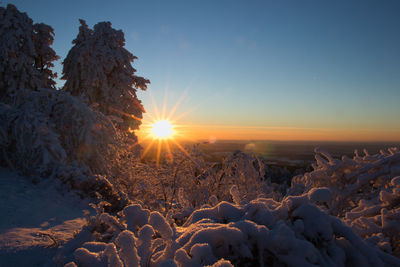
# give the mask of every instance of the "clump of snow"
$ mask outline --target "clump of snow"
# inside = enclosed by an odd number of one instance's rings
[[[133,233],[132,235],[132,232],[125,230],[119,234],[115,241],[116,245],[120,248],[119,253],[124,262],[125,266],[138,266],[140,261],[140,257],[138,255],[137,249],[135,245],[135,237]]]
[[[124,217],[125,222],[126,220],[127,228],[131,231],[136,232],[138,228],[142,227],[148,223],[148,218],[150,214],[149,210],[144,209],[139,205],[135,204],[137,205],[131,205],[127,207],[125,207],[123,211]]]
[[[325,187],[320,187],[322,188],[312,188],[308,193],[308,197],[311,202],[316,203],[329,203],[332,197],[332,195],[329,189]]]

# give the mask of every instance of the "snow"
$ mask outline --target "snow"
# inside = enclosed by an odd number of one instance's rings
[[[308,197],[310,201],[314,203],[316,202],[321,203],[325,202],[326,203],[330,202],[332,195],[329,189],[324,187],[319,187],[321,188],[312,188],[308,193]]]
[[[0,121],[0,163],[11,170],[0,169],[0,264],[7,266],[147,266],[387,266],[400,266],[400,149],[394,147],[376,154],[355,151],[354,157],[333,158],[324,148],[316,148],[313,170],[293,177],[284,169],[272,169],[259,157],[239,151],[230,154],[220,163],[209,163],[194,145],[189,157],[177,151],[173,162],[156,167],[139,162],[128,148],[136,140],[129,130],[136,129],[144,110],[136,95],[138,89],[145,89],[149,80],[136,76],[131,63],[137,58],[124,48],[125,42],[123,31],[112,29],[110,22],[99,22],[91,30],[83,20],[73,47],[64,61],[65,90],[54,90],[54,76],[50,69],[57,56],[50,47],[54,38],[53,28],[44,24],[36,24],[24,13],[19,12],[13,4],[0,9]],[[92,206],[94,213],[85,210]],[[24,177],[10,170],[19,171]]]
[[[400,152],[394,149],[375,155],[366,154],[362,156],[356,154],[354,158],[335,159],[322,149],[317,149],[315,170],[295,177],[291,186],[281,198],[275,199],[266,197],[243,201],[238,186],[232,184],[230,192],[234,203],[223,201],[195,209],[187,219],[174,221],[173,209],[164,216],[161,212],[144,209],[139,203],[128,206],[118,215],[107,214],[114,220],[101,221],[109,225],[101,232],[92,233],[92,240],[102,240],[103,245],[98,245],[95,249],[90,243],[83,243],[77,252],[82,253],[74,259],[82,266],[94,256],[100,257],[99,265],[112,260],[116,262],[139,261],[141,266],[194,266],[217,265],[221,263],[240,266],[244,264],[263,266],[273,265],[304,266],[400,266],[400,261],[397,257],[399,243],[396,239],[400,230],[399,217],[398,170],[393,166],[398,166]],[[90,221],[95,224],[106,213],[101,212]],[[354,204],[346,207],[338,206],[349,201]],[[235,166],[242,166],[246,169],[246,163],[236,162]],[[134,254],[126,254],[126,247],[130,247]],[[116,221],[121,228],[114,227]],[[88,259],[81,259],[84,253]],[[235,172],[243,172],[237,168]],[[237,181],[243,181],[239,176]],[[249,159],[241,156],[242,160]]]
[[[138,227],[142,227],[143,225],[147,224],[149,215],[150,214],[149,210],[143,209],[140,205],[136,204],[135,205],[131,205],[124,208],[123,213],[125,217],[125,220],[127,224],[127,228],[131,231],[136,232],[138,228]]]
[[[88,200],[82,200],[75,194],[69,192],[65,192],[61,184],[57,184],[55,180],[44,180],[38,184],[34,184],[25,177],[20,176],[16,173],[0,167],[0,213],[3,217],[0,221],[0,261],[2,266],[53,266],[52,258],[56,252],[56,248],[45,248],[59,245],[54,242],[62,243],[72,238],[76,232],[78,232],[86,222],[83,216],[83,210],[88,208]]]
[[[341,266],[347,264],[355,266],[390,266],[400,264],[400,260],[382,251],[361,238],[339,219],[328,214],[310,202],[308,196],[304,196],[283,198],[282,202],[276,202],[270,199],[257,199],[247,204],[236,205],[224,202],[220,202],[216,207],[196,210],[181,227],[171,224],[158,212],[147,213],[149,224],[143,225],[136,234],[128,230],[114,232],[117,248],[117,253],[109,246],[112,241],[96,248],[88,243],[74,253],[79,266],[95,266],[84,264],[88,262],[97,261],[96,266],[104,266],[105,262],[113,260],[119,264],[119,261],[140,261],[140,266],[156,266],[175,263],[179,266],[200,266],[216,264],[223,259],[227,259],[232,263],[239,265],[245,262],[255,265],[264,266],[271,262],[278,265],[299,266],[311,266],[315,265],[332,266]],[[134,254],[126,254],[125,247],[134,247],[136,243],[137,250],[133,249]],[[106,255],[107,249],[113,252]],[[253,212],[261,209],[263,213]],[[124,219],[119,221],[124,225]],[[324,193],[322,199],[326,199]],[[267,221],[268,225],[262,224]]]
[[[124,231],[117,237],[116,242],[116,244],[120,249],[119,253],[124,260],[124,264],[128,267],[132,267],[137,266],[139,265],[140,259],[137,253],[137,250],[135,246],[135,236],[129,231]]]
[[[149,220],[149,224],[153,226],[153,227],[161,236],[163,238],[167,239],[172,238],[173,234],[173,232],[171,228],[163,216],[158,212],[151,212]]]

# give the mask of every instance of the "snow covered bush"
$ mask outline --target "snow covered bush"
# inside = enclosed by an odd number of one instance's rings
[[[49,173],[60,164],[64,164],[67,159],[67,154],[59,140],[59,135],[52,124],[58,122],[55,116],[49,121],[50,110],[45,110],[54,107],[46,101],[46,95],[54,95],[58,93],[39,88],[46,86],[53,87],[54,83],[51,79],[55,76],[50,69],[53,60],[58,58],[54,51],[50,46],[53,41],[53,29],[45,24],[36,24],[24,13],[19,12],[15,6],[9,4],[6,8],[0,7],[0,96],[1,130],[2,134],[1,143],[1,163],[24,171],[31,171],[41,173],[45,172]],[[67,108],[63,112],[68,113]]]
[[[1,103],[0,106],[0,116],[2,123],[2,132],[7,133],[1,144],[3,152],[1,161],[10,167],[27,172],[36,171],[40,173],[51,174],[52,169],[56,167],[56,163],[63,164],[66,160],[66,154],[59,141],[56,133],[48,128],[47,123],[47,118],[39,112],[26,108],[17,109],[11,106]]]
[[[249,201],[256,198],[261,195],[281,196],[281,193],[274,193],[274,185],[268,181],[264,180],[265,175],[263,162],[256,155],[250,155],[240,152],[236,152],[230,155],[221,163],[217,163],[207,162],[203,154],[198,150],[197,146],[193,146],[191,149],[187,148],[188,154],[179,151],[174,153],[172,162],[156,165],[135,161],[131,171],[131,175],[124,183],[120,180],[115,183],[121,183],[121,190],[130,196],[135,201],[140,200],[146,208],[155,209],[165,214],[172,210],[175,214],[176,218],[182,219],[190,214],[195,208],[199,208],[205,205],[212,205],[219,201],[232,201],[231,187],[235,184],[241,197],[241,201]]]
[[[4,159],[2,162],[8,162],[10,166],[26,172],[34,172],[46,175],[51,174],[54,169],[61,165],[74,164],[90,168],[95,173],[104,172],[107,165],[107,154],[111,154],[112,145],[116,143],[116,136],[112,124],[101,113],[93,111],[78,99],[64,92],[48,89],[38,89],[37,91],[25,90],[19,90],[14,105],[1,104],[0,115],[2,122],[2,129],[5,133],[5,139],[2,143]]]
[[[127,134],[129,129],[134,131],[140,125],[144,109],[136,94],[137,89],[145,90],[149,81],[134,74],[136,71],[130,64],[137,58],[124,48],[125,42],[123,31],[113,29],[110,22],[101,22],[95,25],[93,29],[89,28],[84,20],[80,20],[81,24],[77,38],[73,42],[74,45],[69,52],[63,63],[63,74],[62,79],[66,80],[63,90],[67,91],[76,96],[81,96],[87,100],[88,104],[101,111],[104,115],[109,115]]]
[[[236,203],[247,202],[259,197],[270,197],[276,200],[281,200],[288,186],[285,175],[282,184],[275,183],[280,179],[271,179],[271,176],[281,173],[285,174],[285,170],[267,166],[263,160],[254,154],[247,154],[240,151],[236,151],[228,155],[220,162],[208,162],[205,155],[200,151],[197,145],[186,148],[187,154],[180,151],[174,152],[172,162],[165,162],[159,165],[134,161],[130,173],[129,179],[117,180],[115,184],[133,200],[138,201],[146,208],[158,210],[164,214],[171,213],[175,219],[184,220],[194,209],[206,206],[213,206],[220,201],[232,201]],[[233,194],[232,188],[235,188],[235,194]]]
[[[237,194],[240,195],[241,200],[248,201],[252,200],[258,197],[270,197],[276,200],[282,199],[282,193],[281,195],[282,188],[286,188],[286,184],[283,182],[279,184],[274,183],[270,177],[269,168],[261,158],[254,154],[248,154],[241,151],[236,151],[228,156],[222,161],[217,190],[214,194],[218,196],[225,194],[225,198],[219,198],[219,200],[229,200],[227,194],[232,195],[232,185],[236,185],[237,189]],[[239,202],[232,200],[236,203],[239,204]]]
[[[107,174],[113,163],[110,159],[119,146],[118,139],[111,122],[101,113],[93,111],[77,98],[61,91],[41,88],[35,91],[29,90],[18,90],[14,105],[0,103],[0,159],[1,165],[13,169],[23,172],[27,176],[37,179],[41,177],[50,178],[57,178],[86,195],[96,197],[96,193],[111,202],[114,208],[127,203],[123,194],[114,190],[112,185],[103,174]]]
[[[322,198],[319,204],[323,206],[328,213],[340,218],[360,236],[375,244],[383,250],[400,257],[400,225],[399,221],[400,201],[399,179],[400,171],[400,152],[398,148],[389,148],[387,152],[381,150],[380,154],[370,155],[364,149],[364,157],[356,151],[352,159],[346,156],[341,159],[335,159],[327,152],[317,147],[315,158],[314,171],[293,178],[291,187],[288,193],[293,195],[305,193],[312,194],[318,188],[329,188],[329,198],[322,194]]]
[[[309,195],[285,197],[280,203],[272,199],[259,198],[240,205],[222,202],[213,207],[195,210],[182,226],[177,226],[169,217],[165,218],[159,213],[144,209],[138,204],[127,206],[118,217],[105,213],[101,213],[91,217],[91,223],[62,249],[61,253],[74,250],[74,261],[80,266],[200,266],[226,263],[236,266],[395,266],[400,264],[400,260],[382,251],[371,243],[362,239],[339,219],[327,214],[309,201]],[[74,266],[74,262],[66,266]]]

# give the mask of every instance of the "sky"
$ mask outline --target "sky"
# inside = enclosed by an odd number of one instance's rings
[[[101,21],[110,21],[114,27],[125,32],[126,48],[138,58],[133,64],[137,75],[150,79],[151,83],[147,91],[137,93],[147,111],[142,123],[149,123],[155,114],[154,105],[160,110],[165,98],[167,114],[175,104],[180,103],[172,119],[181,126],[183,135],[190,139],[305,140],[375,141],[400,141],[400,1],[319,1],[315,0],[247,1],[222,0],[214,1],[107,1],[101,0],[93,1],[18,0],[12,1],[0,1],[2,5],[13,3],[21,11],[26,12],[36,22],[43,22],[52,26],[56,32],[53,48],[61,58],[56,64],[55,71],[61,73],[63,60],[72,46],[71,42],[78,33],[79,19],[84,19],[90,27]]]

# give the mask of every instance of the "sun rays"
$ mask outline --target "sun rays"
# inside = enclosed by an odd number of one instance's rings
[[[176,148],[182,151],[186,156],[191,157],[185,149],[179,142],[182,139],[189,139],[185,136],[183,128],[186,126],[177,124],[179,120],[190,112],[183,112],[178,115],[175,114],[186,95],[186,91],[181,95],[172,108],[167,109],[167,89],[166,91],[161,109],[157,105],[155,100],[150,93],[152,104],[152,110],[145,115],[149,118],[146,122],[145,119],[140,127],[143,136],[138,142],[145,147],[144,148],[141,159],[145,158],[152,149],[156,149],[155,158],[156,166],[159,166],[163,154],[166,155],[166,159],[172,162],[173,158],[172,149]]]

